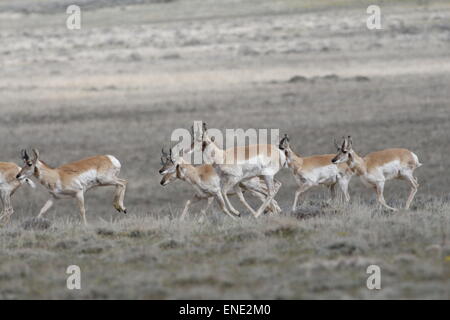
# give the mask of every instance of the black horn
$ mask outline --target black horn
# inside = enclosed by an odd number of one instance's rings
[[[27,161],[29,160],[29,156],[26,150],[24,149],[22,149],[21,152],[21,156],[23,160]]]

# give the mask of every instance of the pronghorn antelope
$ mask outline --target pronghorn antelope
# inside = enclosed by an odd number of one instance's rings
[[[57,168],[52,168],[39,158],[39,152],[33,148],[33,156],[32,160],[24,149],[22,152],[22,157],[25,165],[17,175],[17,179],[23,180],[34,175],[43,186],[47,188],[51,195],[51,197],[41,209],[38,218],[41,218],[52,206],[55,200],[64,197],[76,198],[78,202],[81,217],[85,226],[87,223],[85,213],[84,196],[85,192],[92,188],[102,186],[115,186],[116,188],[113,203],[114,208],[120,212],[126,213],[127,211],[123,204],[127,181],[117,177],[121,168],[121,164],[114,156],[108,155],[97,156],[66,164]]]
[[[288,167],[292,169],[296,181],[298,185],[298,189],[296,190],[292,210],[294,213],[300,195],[312,187],[323,185],[329,187],[332,199],[334,199],[336,195],[336,184],[338,184],[347,202],[351,199],[348,193],[348,185],[353,175],[353,173],[346,163],[336,164],[331,163],[331,161],[336,155],[332,154],[316,155],[308,157],[302,157],[293,152],[290,146],[290,141],[288,136],[286,133],[279,145],[279,149],[284,150],[287,159]]]
[[[341,146],[336,144],[338,151],[336,155],[332,160],[332,163],[347,163],[352,170],[359,176],[361,180],[366,186],[371,187],[376,191],[378,201],[385,207],[394,211],[399,210],[387,205],[383,194],[385,182],[392,179],[402,179],[407,181],[411,186],[411,192],[406,202],[405,209],[409,209],[419,186],[417,179],[413,176],[414,170],[422,165],[419,161],[417,156],[412,152],[406,149],[387,149],[380,151],[370,153],[363,158],[358,155],[352,148],[352,140],[350,136],[344,138]]]
[[[0,162],[0,196],[2,203],[2,212],[0,216],[0,222],[7,223],[14,212],[13,207],[11,201],[12,196],[23,183],[27,184],[33,188],[35,188],[35,184],[29,179],[18,180],[16,177],[19,172],[21,171],[21,167],[20,167],[14,163],[6,162]]]
[[[160,183],[163,187],[174,180],[179,179],[187,182],[193,186],[196,191],[196,193],[192,199],[187,201],[181,216],[181,220],[185,217],[191,204],[207,199],[207,204],[205,208],[202,212],[206,214],[214,199],[216,199],[224,212],[234,219],[234,216],[229,213],[221,193],[220,182],[220,178],[216,172],[212,165],[207,164],[199,166],[194,166],[186,162],[183,158],[183,151],[178,159],[174,161],[171,149],[168,156],[163,149],[162,152],[161,162],[163,166],[158,173],[164,175]],[[263,202],[268,195],[266,187],[259,177],[256,177],[242,182],[240,186],[244,191],[248,191]],[[273,213],[280,213],[281,210],[276,201],[273,199],[267,209]],[[277,191],[281,185],[280,181],[275,181],[275,187]]]
[[[208,137],[206,123],[203,123],[202,134],[195,137],[196,141],[201,143],[203,156],[207,163],[211,164],[216,168],[221,180],[221,191],[227,205],[231,212],[239,216],[240,214],[232,205],[228,198],[228,193],[233,188],[240,200],[244,205],[256,218],[260,216],[273,199],[277,192],[274,183],[274,176],[280,169],[286,165],[286,158],[284,153],[277,146],[269,144],[263,144],[244,146],[240,146],[224,150],[219,148],[214,142],[214,137]],[[253,177],[262,177],[265,183],[268,191],[268,197],[256,212],[252,207],[245,201],[239,183]]]

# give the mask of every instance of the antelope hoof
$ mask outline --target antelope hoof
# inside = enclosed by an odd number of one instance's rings
[[[123,212],[125,214],[127,213],[127,209],[123,208],[119,205],[117,204],[115,204],[113,205],[116,210],[121,213]]]
[[[237,216],[240,216],[240,212],[234,209],[229,210],[232,211],[230,212]]]

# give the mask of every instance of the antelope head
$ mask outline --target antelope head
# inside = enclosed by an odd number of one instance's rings
[[[285,150],[290,147],[290,140],[287,134],[285,134],[283,138],[280,141],[279,145],[279,149],[284,150]]]
[[[161,159],[163,166],[159,172],[163,175],[162,179],[160,182],[161,185],[164,186],[173,181],[177,179],[177,178],[184,179],[185,168],[179,165],[185,163],[183,159],[183,155],[184,151],[180,150],[178,159],[175,160],[172,156],[172,151],[170,150],[168,155],[164,152],[164,148],[162,151],[162,155]]]
[[[162,148],[161,153],[161,163],[162,167],[159,171],[160,174],[163,175],[167,173],[175,171],[174,165],[175,167],[175,162],[172,155],[172,149],[169,149],[169,153],[166,152],[164,148]]]
[[[340,145],[334,140],[335,147],[337,148],[337,152],[336,156],[332,159],[332,163],[336,164],[345,162],[352,161],[353,157],[352,140],[351,136],[346,137],[348,138],[343,137],[343,140],[341,145]]]
[[[38,162],[39,158],[39,151],[35,149],[33,149],[33,158],[30,158],[30,157],[25,149],[24,149],[22,150],[21,151],[21,155],[23,162],[24,160],[25,165],[17,175],[16,178],[19,180],[23,180],[29,178],[35,173],[36,169],[36,163]]]

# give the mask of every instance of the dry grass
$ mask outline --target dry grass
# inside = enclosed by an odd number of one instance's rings
[[[204,219],[195,215],[183,222],[166,216],[131,216],[109,221],[97,222],[85,229],[76,222],[57,219],[49,225],[27,221],[16,221],[7,228],[0,229],[0,298],[53,298],[188,299],[250,299],[359,298],[382,299],[405,298],[429,298],[448,299],[450,295],[450,243],[448,239],[450,220],[450,206],[437,200],[418,202],[419,208],[408,212],[387,213],[358,202],[348,207],[338,203],[320,208],[304,205],[297,214],[258,219],[243,218],[235,223],[219,212]],[[82,291],[70,291],[65,288],[66,268],[73,263],[82,268]],[[366,288],[366,268],[372,264],[380,265],[382,272],[382,291],[371,291]]]

